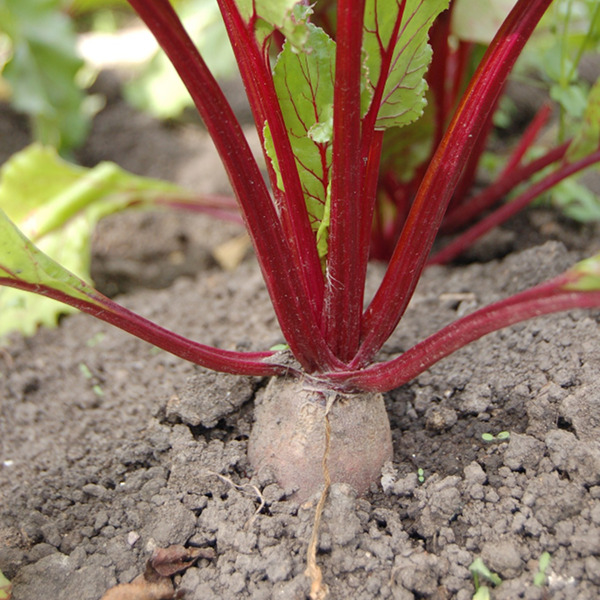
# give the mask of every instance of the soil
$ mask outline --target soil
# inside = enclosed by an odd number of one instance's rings
[[[43,329],[27,340],[15,334],[0,355],[0,569],[14,582],[13,600],[98,600],[109,588],[140,575],[153,548],[176,544],[214,548],[217,558],[204,558],[174,579],[184,599],[306,599],[310,583],[304,574],[317,497],[301,504],[287,497],[268,471],[252,472],[246,456],[255,396],[268,383],[264,379],[213,374],[83,315],[65,317],[57,330]],[[493,599],[596,599],[600,592],[600,311],[580,311],[535,319],[490,335],[447,358],[411,383],[385,395],[395,454],[375,486],[361,498],[348,485],[334,484],[324,510],[317,556],[332,599],[470,599],[475,592],[468,566],[478,557],[503,580],[491,593]],[[94,273],[100,286],[129,308],[191,338],[224,348],[263,349],[283,341],[254,259],[249,255],[234,272],[223,272],[213,260],[213,249],[242,230],[198,215],[132,213],[102,222],[95,241]],[[490,236],[478,249],[483,262],[427,269],[403,322],[383,350],[382,357],[400,352],[458,316],[559,273],[577,259],[599,249],[598,228],[575,226],[547,211],[536,210]],[[165,177],[203,191],[223,191],[227,185],[200,124],[165,125],[133,112],[113,93],[80,157],[86,165],[109,158],[136,172]],[[27,141],[22,121],[3,108],[0,120],[3,159]],[[544,586],[533,585],[543,552],[552,555]],[[382,273],[381,265],[372,265],[368,285],[373,289]],[[485,443],[482,433],[496,436]]]

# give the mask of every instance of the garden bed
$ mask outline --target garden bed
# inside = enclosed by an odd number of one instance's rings
[[[306,550],[313,523],[316,499],[300,505],[288,499],[268,473],[253,473],[245,456],[254,403],[266,380],[212,374],[83,315],[65,317],[57,330],[42,330],[30,340],[14,336],[0,355],[0,569],[14,582],[13,600],[97,600],[113,585],[131,580],[142,571],[152,548],[178,544],[215,548],[215,559],[203,559],[174,580],[186,599],[307,599]],[[393,432],[394,458],[369,494],[361,499],[347,486],[333,485],[324,513],[317,557],[332,599],[470,599],[475,591],[468,567],[479,556],[504,582],[492,592],[493,599],[596,599],[600,588],[600,311],[581,311],[541,318],[494,333],[445,359],[413,382],[385,395]],[[283,342],[256,263],[251,255],[233,272],[223,272],[212,258],[216,246],[242,233],[239,227],[198,216],[155,213],[114,217],[100,225],[95,242],[95,278],[125,306],[195,340],[229,349],[258,350]],[[599,250],[598,228],[575,226],[539,209],[489,237],[478,253],[491,262],[427,269],[400,328],[383,348],[387,354],[397,354],[459,316],[560,273],[576,260]],[[108,158],[137,173],[165,177],[206,192],[225,191],[228,186],[201,125],[161,125],[123,105],[115,91],[79,158],[88,165]],[[552,555],[545,586],[532,584],[543,552]],[[23,123],[2,112],[0,131],[21,132]],[[383,269],[373,264],[369,282],[373,289]],[[483,436],[508,431],[510,438],[484,441]],[[2,138],[19,145],[17,133]]]

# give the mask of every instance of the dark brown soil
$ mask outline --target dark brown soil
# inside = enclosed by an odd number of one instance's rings
[[[108,588],[139,575],[152,548],[177,544],[214,547],[216,560],[204,559],[174,580],[186,599],[306,599],[310,583],[304,573],[306,550],[314,516],[315,500],[301,505],[288,499],[268,473],[253,473],[245,456],[255,394],[267,381],[208,373],[82,314],[65,318],[57,330],[42,330],[30,340],[15,336],[0,356],[0,568],[14,583],[14,600],[98,600]],[[325,509],[317,558],[333,599],[470,599],[475,591],[468,567],[479,556],[504,582],[492,591],[492,599],[596,599],[600,591],[600,311],[584,311],[541,318],[492,334],[444,360],[412,383],[386,395],[395,456],[371,491],[360,499],[349,486],[334,485]],[[104,222],[97,235],[95,272],[99,282],[128,307],[193,339],[227,348],[264,349],[283,341],[259,273],[251,256],[232,274],[219,270],[210,256],[215,246],[241,231],[196,215],[133,215]],[[398,353],[458,316],[560,272],[586,252],[599,251],[594,227],[576,228],[538,210],[497,236],[510,236],[513,253],[500,260],[457,267],[437,267],[427,270],[404,321],[384,349],[387,354]],[[203,131],[199,126],[167,127],[136,114],[116,100],[99,117],[83,157],[88,164],[111,157],[134,171],[167,177],[208,191],[226,188]],[[543,551],[551,554],[547,584],[538,588],[532,583]],[[484,442],[481,434],[510,431],[510,440]],[[523,223],[535,234],[533,247],[524,250]],[[368,284],[374,288],[382,269],[374,264]],[[3,110],[0,131],[15,127]],[[147,291],[139,285],[169,287]]]

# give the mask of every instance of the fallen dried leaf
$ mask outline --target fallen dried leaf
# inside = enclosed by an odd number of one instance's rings
[[[137,577],[130,583],[117,585],[109,590],[103,595],[101,600],[173,600],[175,596],[173,585],[170,578],[157,576],[155,580],[149,581],[145,574]]]
[[[157,548],[154,552],[149,562],[149,566],[155,570],[159,575],[167,577],[180,572],[188,568],[200,558],[204,558],[211,559],[215,557],[215,551],[211,548],[186,548],[180,545],[173,545],[167,548]]]
[[[213,249],[213,256],[221,268],[227,271],[232,271],[236,269],[245,257],[251,245],[250,237],[245,233],[225,242]]]
[[[145,573],[137,577],[130,583],[118,585],[110,589],[102,596],[101,600],[175,600],[178,596],[175,592],[173,584],[170,577],[188,568],[200,558],[214,559],[215,555],[214,548],[186,548],[180,545],[173,545],[166,548],[155,548],[151,558],[147,561]]]

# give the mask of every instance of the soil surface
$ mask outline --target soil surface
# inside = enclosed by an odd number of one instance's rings
[[[203,558],[174,580],[184,599],[307,599],[310,583],[304,574],[317,497],[301,505],[287,498],[268,472],[253,473],[245,457],[255,398],[267,380],[212,374],[86,316],[77,314],[27,340],[15,335],[0,355],[0,569],[14,582],[13,600],[98,600],[110,587],[140,575],[153,548],[176,544],[214,548],[215,559]],[[410,384],[385,395],[393,433],[394,457],[368,495],[359,498],[349,486],[333,485],[324,511],[317,557],[332,599],[470,599],[475,592],[468,566],[478,557],[503,580],[491,593],[493,599],[597,599],[600,589],[600,311],[582,311],[541,318],[492,334],[447,358]],[[241,233],[239,228],[196,215],[133,213],[102,222],[95,243],[94,273],[100,286],[129,308],[191,338],[224,348],[261,350],[283,341],[253,256],[248,256],[234,272],[223,272],[213,260],[214,248]],[[492,236],[477,251],[489,262],[428,269],[398,330],[385,346],[383,356],[397,354],[458,316],[555,275],[600,245],[597,228],[572,226],[548,211],[534,211]],[[79,156],[87,165],[109,158],[136,172],[165,177],[206,192],[228,189],[201,125],[167,126],[135,113],[110,94],[108,106],[98,117],[90,140]],[[2,159],[28,141],[22,122],[2,109]],[[544,586],[533,585],[541,554],[552,555]],[[368,284],[373,290],[383,271],[373,264]],[[481,435],[510,432],[487,443]]]

